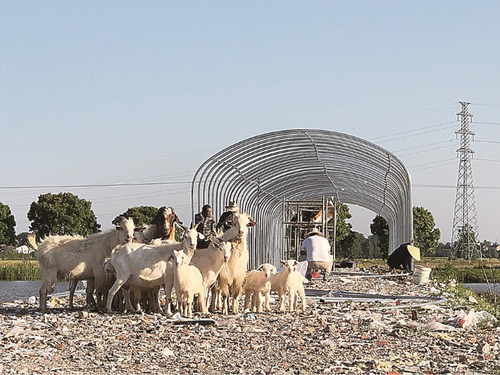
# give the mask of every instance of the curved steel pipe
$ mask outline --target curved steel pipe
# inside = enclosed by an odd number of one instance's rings
[[[193,177],[191,189],[192,217],[206,203],[211,204],[215,213],[221,214],[229,200],[236,200],[243,212],[247,212],[260,224],[252,229],[253,235],[249,236],[249,247],[251,268],[266,262],[277,264],[284,253],[283,200],[316,200],[324,194],[330,195],[340,202],[361,206],[385,218],[389,225],[389,252],[412,238],[413,228],[411,178],[405,166],[395,155],[375,144],[348,134],[318,129],[292,129],[261,134],[238,142],[220,151],[209,158],[200,166]]]

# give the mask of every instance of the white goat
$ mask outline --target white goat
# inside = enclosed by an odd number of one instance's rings
[[[277,270],[273,265],[267,263],[262,265],[256,270],[250,271],[246,277],[244,289],[245,289],[245,301],[244,308],[250,308],[254,312],[262,313],[262,300],[261,295],[264,294],[265,300],[265,311],[271,311],[270,306],[271,278],[272,275],[276,274]],[[249,307],[250,295],[252,298],[252,303],[251,308]]]
[[[103,268],[105,258],[110,256],[112,251],[117,245],[132,242],[134,226],[132,219],[123,219],[116,229],[104,233],[92,235],[85,239],[77,238],[73,240],[65,241],[59,245],[57,241],[52,241],[51,236],[37,245],[32,237],[30,241],[33,247],[37,249],[36,253],[42,277],[42,285],[40,289],[40,308],[42,312],[47,312],[47,294],[52,292],[56,282],[58,275],[70,279],[82,280],[94,278],[96,289],[101,290],[106,276]]]
[[[192,303],[195,295],[198,295],[199,308],[203,313],[207,313],[205,289],[201,272],[198,268],[189,264],[189,256],[181,251],[174,251],[172,255],[175,261],[174,278],[174,285],[180,306],[182,316],[192,317]]]
[[[83,236],[77,235],[72,236],[68,235],[56,235],[47,237],[44,241],[44,246],[49,247],[53,247],[60,246],[66,243],[76,240],[82,240],[85,238]],[[94,285],[94,280],[89,278],[86,290],[86,304],[89,306],[96,305],[96,301],[93,297]],[[80,280],[76,279],[71,279],[69,282],[69,305],[70,309],[74,309],[74,295],[77,285]],[[38,246],[36,243],[34,234],[31,233],[28,235],[28,239],[32,246],[36,248]]]
[[[286,267],[283,271],[271,276],[271,286],[272,290],[278,293],[280,301],[279,309],[280,313],[285,311],[285,298],[288,293],[289,297],[289,311],[292,312],[296,309],[297,299],[297,293],[299,294],[302,304],[302,311],[307,308],[303,283],[305,279],[295,268],[298,263],[296,260],[290,260],[280,262]]]
[[[233,227],[222,235],[223,240],[231,240],[233,248],[231,257],[228,262],[224,264],[218,278],[218,287],[220,291],[223,305],[222,309],[223,313],[227,315],[229,311],[228,306],[228,300],[231,291],[232,301],[232,310],[233,314],[237,314],[239,310],[239,297],[243,288],[243,284],[247,271],[249,256],[246,240],[248,232],[248,228],[257,225],[248,214],[233,214]],[[212,300],[212,308],[215,307],[215,297]]]
[[[167,244],[157,246],[134,244],[128,244],[122,247],[113,253],[110,262],[114,269],[116,274],[116,280],[113,286],[109,291],[107,305],[107,311],[111,313],[111,306],[113,298],[116,293],[125,283],[129,286],[136,290],[140,288],[153,288],[158,287],[165,283],[165,278],[168,273],[172,273],[174,270],[168,271],[168,260],[174,250],[180,250],[184,249],[185,252],[192,254],[196,246],[197,240],[199,234],[194,227],[186,232],[181,243]]]
[[[196,266],[201,272],[203,279],[203,283],[206,289],[206,293],[214,285],[221,270],[231,257],[232,253],[232,246],[231,242],[222,240],[217,238],[213,238],[208,248],[196,250],[192,258],[190,264]]]

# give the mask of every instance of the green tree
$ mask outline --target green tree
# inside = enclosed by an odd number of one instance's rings
[[[336,237],[336,241],[339,242],[343,240],[350,235],[352,229],[352,225],[346,221],[352,218],[352,216],[349,211],[349,207],[345,204],[337,204],[337,216]],[[333,222],[334,218],[333,218],[327,223],[333,227]]]
[[[112,222],[112,224],[116,225],[120,222],[119,217],[123,216],[128,217],[133,219],[135,226],[143,226],[150,225],[155,215],[158,210],[158,208],[151,206],[140,206],[134,207],[129,208],[122,214],[117,216]]]
[[[476,257],[478,248],[477,239],[477,235],[471,226],[466,225],[458,230],[458,238],[453,245],[454,253],[459,257],[470,260]]]
[[[431,256],[435,254],[439,244],[440,234],[440,230],[435,227],[435,222],[432,213],[423,207],[413,207],[413,237],[415,245],[420,248],[423,256]]]
[[[363,234],[355,231],[351,231],[348,236],[346,236],[343,240],[338,243],[338,256],[341,257],[351,259],[360,259],[363,255],[363,244],[367,241]]]
[[[387,223],[385,219],[381,216],[377,215],[373,220],[370,226],[371,233],[378,238],[378,245],[380,249],[380,254],[383,259],[387,259],[388,255],[389,245],[389,228]]]
[[[452,247],[449,241],[446,243],[439,243],[436,251],[435,256],[442,257],[447,257],[450,259],[451,259],[453,251],[452,252]]]
[[[376,259],[381,257],[381,253],[380,249],[378,245],[378,237],[372,234],[364,241],[362,245],[363,257],[369,259]]]
[[[0,244],[12,245],[15,244],[15,235],[16,237],[15,229],[16,223],[14,217],[11,212],[10,207],[0,202]]]
[[[100,226],[98,223],[95,215],[91,208],[91,202],[80,198],[72,193],[65,193],[53,194],[49,193],[38,196],[38,202],[33,202],[27,215],[31,223],[29,229],[33,232],[40,238],[50,235],[78,235],[87,236],[91,234],[99,232]]]
[[[496,258],[497,256],[496,246],[493,245],[491,241],[487,240],[484,240],[480,243],[480,247],[481,253],[483,257],[492,258]]]

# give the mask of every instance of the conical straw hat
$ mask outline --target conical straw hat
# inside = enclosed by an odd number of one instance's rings
[[[411,245],[407,245],[407,248],[410,254],[415,260],[419,261],[421,260],[420,253],[420,249],[417,247]]]

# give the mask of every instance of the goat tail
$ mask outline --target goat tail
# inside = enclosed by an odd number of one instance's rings
[[[33,249],[38,250],[38,246],[36,242],[36,235],[33,233],[28,233],[27,238],[28,242]]]

